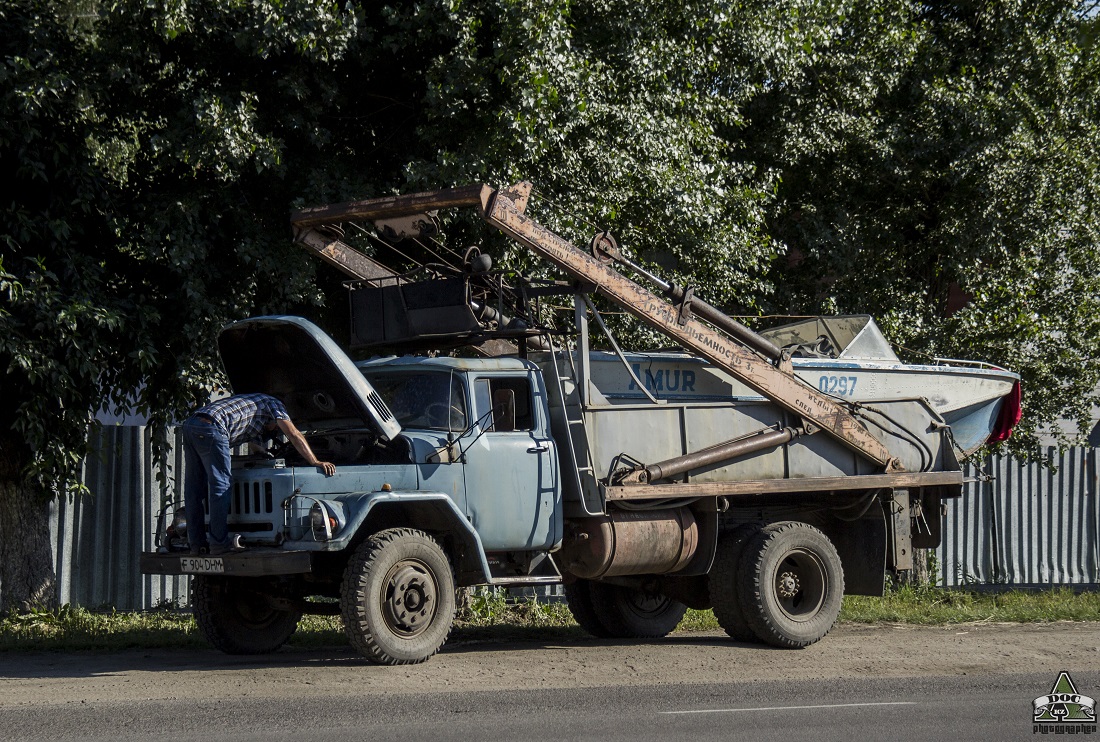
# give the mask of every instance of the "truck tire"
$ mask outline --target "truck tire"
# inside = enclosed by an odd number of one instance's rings
[[[675,629],[687,610],[685,605],[660,593],[600,582],[590,582],[589,590],[595,615],[610,637],[619,638],[652,638],[663,637]]]
[[[262,589],[264,585],[262,578],[233,578],[204,575],[197,575],[192,578],[191,594],[192,608],[198,626],[211,644],[227,654],[261,654],[273,652],[283,645],[295,631],[302,615],[300,611],[280,609],[272,605]]]
[[[745,642],[756,642],[760,640],[746,620],[741,597],[741,578],[745,547],[761,530],[757,525],[742,525],[721,537],[718,543],[714,564],[708,577],[708,589],[713,605],[713,612],[719,624],[732,639]]]
[[[578,625],[588,633],[597,638],[609,638],[613,635],[601,622],[595,611],[591,590],[592,582],[584,579],[579,579],[574,582],[564,586],[564,590],[568,607]]]
[[[834,546],[822,532],[806,523],[790,521],[772,524],[762,529],[745,547],[740,582],[741,605],[747,624],[761,641],[781,648],[801,648],[820,640],[831,630],[840,611],[844,589],[842,565]]]
[[[396,528],[379,532],[360,545],[346,567],[341,590],[341,609],[345,630],[353,647],[369,660],[378,664],[399,665],[420,663],[434,655],[446,641],[451,629],[455,612],[455,587],[451,566],[444,551],[432,537],[422,531],[406,528]]]

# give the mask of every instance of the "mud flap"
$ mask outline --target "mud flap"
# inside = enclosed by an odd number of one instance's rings
[[[834,517],[822,524],[821,529],[834,544],[843,565],[845,581],[845,594],[854,595],[880,596],[884,594],[886,561],[888,543],[886,514],[873,507],[867,516],[854,521],[843,521]]]

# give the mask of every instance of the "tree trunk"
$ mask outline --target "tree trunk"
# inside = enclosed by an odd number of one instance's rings
[[[913,549],[913,565],[912,569],[908,570],[902,581],[906,584],[916,587],[930,585],[930,573],[928,561],[928,549],[922,548]]]
[[[22,482],[0,481],[0,611],[14,611],[25,612],[36,607],[55,608],[57,603],[56,580],[53,564],[53,551],[49,525],[49,501]]]

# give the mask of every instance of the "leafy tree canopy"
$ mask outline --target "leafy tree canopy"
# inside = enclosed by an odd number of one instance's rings
[[[1072,2],[899,4],[893,2],[787,4],[777,14],[800,18],[801,53],[787,55],[758,79],[760,92],[746,108],[741,140],[760,170],[778,175],[781,185],[768,214],[769,232],[788,248],[788,259],[774,263],[775,307],[790,312],[867,312],[875,315],[893,341],[924,356],[984,359],[1018,371],[1024,376],[1026,412],[1020,443],[1030,445],[1037,426],[1063,415],[1087,422],[1100,374],[1100,277],[1094,267],[1100,254],[1098,153],[1100,141],[1100,58],[1084,49],[1095,25]]]
[[[324,2],[252,3],[218,0],[152,6],[127,0],[65,4],[23,0],[3,10],[4,103],[14,113],[0,125],[0,142],[14,170],[19,196],[6,206],[3,263],[8,301],[1,350],[16,395],[4,395],[4,426],[27,443],[31,471],[44,484],[77,465],[88,410],[137,395],[141,407],[163,419],[193,400],[216,371],[210,353],[217,328],[233,318],[318,300],[307,256],[290,243],[286,215],[290,206],[482,180],[499,184],[530,177],[548,197],[594,217],[594,225],[574,223],[579,235],[605,224],[682,272],[707,281],[713,298],[752,308],[768,291],[762,277],[774,248],[762,231],[764,194],[717,127],[736,127],[737,101],[717,87],[718,50],[709,39],[722,32],[729,19],[710,17],[706,4],[645,8],[629,2],[453,2],[370,4],[350,9]]]
[[[214,372],[209,343],[226,320],[313,296],[308,262],[287,244],[286,205],[294,188],[288,173],[311,138],[325,135],[291,102],[315,96],[356,31],[355,18],[326,3],[291,3],[276,14],[263,4],[236,3],[42,2],[12,2],[0,8],[0,94],[6,114],[0,124],[0,146],[12,196],[5,201],[0,249],[5,304],[0,331],[0,364],[6,372],[0,420],[5,450],[20,452],[11,463],[43,486],[68,477],[79,464],[89,411],[138,393],[142,405],[164,417],[194,396]]]

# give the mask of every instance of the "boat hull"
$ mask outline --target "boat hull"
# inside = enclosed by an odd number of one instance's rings
[[[955,443],[965,456],[985,443],[997,428],[1005,400],[1019,383],[1018,374],[991,367],[944,365],[921,365],[821,358],[792,360],[794,374],[808,385],[843,401],[870,405],[923,399],[942,423],[949,425]],[[592,383],[610,405],[635,404],[649,400],[647,394],[669,403],[728,402],[764,402],[762,396],[728,374],[695,357],[676,353],[630,353],[625,356],[633,375],[616,355],[595,351],[590,358]]]

